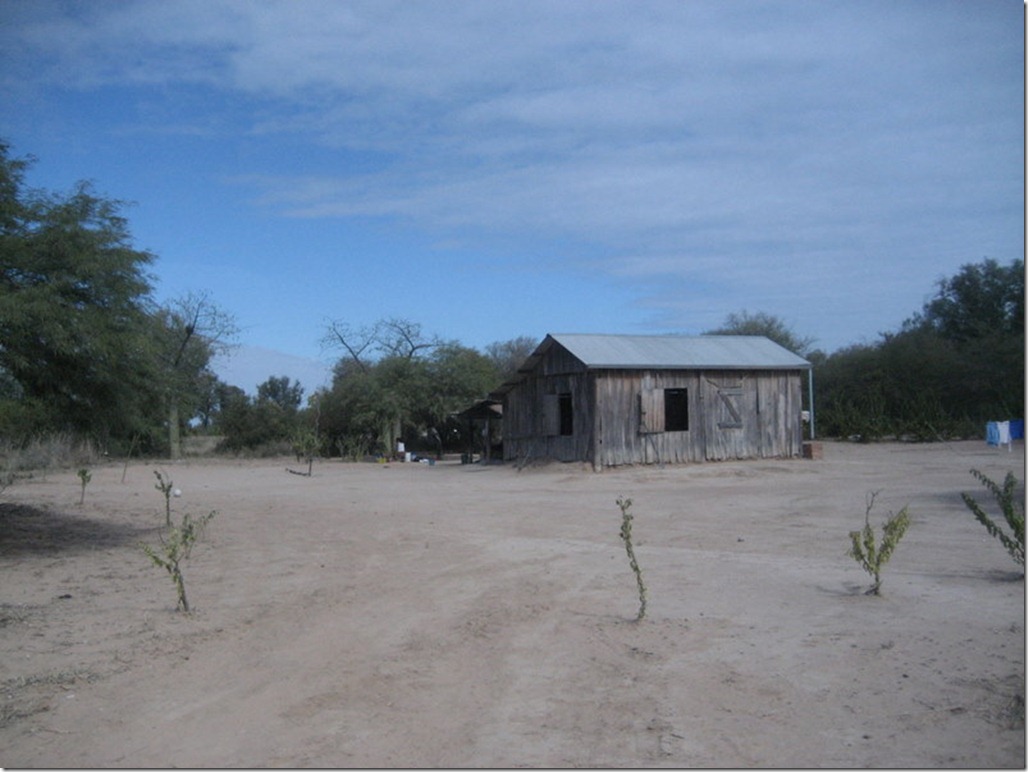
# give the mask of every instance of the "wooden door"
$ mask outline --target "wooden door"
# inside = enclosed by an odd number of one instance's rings
[[[706,460],[720,460],[759,457],[759,421],[756,382],[744,375],[704,377],[701,382],[705,448]]]

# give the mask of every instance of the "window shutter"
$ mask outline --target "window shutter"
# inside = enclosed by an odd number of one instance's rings
[[[742,428],[743,424],[740,406],[744,393],[741,383],[718,387],[717,394],[719,401],[719,419],[717,424],[719,429],[727,429]]]
[[[560,434],[560,422],[559,395],[555,394],[542,395],[542,433],[546,436],[556,436]]]

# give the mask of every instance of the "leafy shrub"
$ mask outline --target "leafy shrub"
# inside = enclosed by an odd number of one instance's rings
[[[973,469],[969,471],[985,488],[991,492],[998,503],[1005,522],[1010,530],[1009,534],[995,524],[971,495],[966,493],[961,494],[965,503],[977,520],[985,526],[989,534],[997,538],[1015,561],[1021,566],[1025,566],[1025,516],[1024,507],[1020,499],[1015,496],[1017,480],[1012,471],[1007,474],[1002,487],[978,470]]]
[[[184,515],[180,524],[166,529],[167,535],[159,534],[160,548],[145,544],[140,545],[142,549],[155,565],[167,571],[175,585],[178,598],[177,608],[187,613],[190,609],[186,594],[184,579],[181,569],[181,561],[189,557],[195,543],[202,535],[208,522],[216,516],[216,511],[212,511],[198,520],[193,520],[188,513]]]
[[[872,587],[865,593],[869,595],[880,595],[881,573],[910,524],[908,507],[904,507],[900,512],[890,516],[883,525],[881,545],[877,543],[875,532],[870,523],[870,515],[878,492],[873,492],[868,494],[865,516],[865,527],[860,531],[850,531],[851,548],[848,552],[874,580]]]

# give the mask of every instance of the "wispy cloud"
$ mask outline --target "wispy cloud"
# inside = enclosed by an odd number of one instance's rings
[[[590,265],[617,280],[639,282],[644,304],[662,308],[672,324],[677,301],[683,312],[706,300],[688,289],[703,277],[735,289],[741,303],[760,291],[787,307],[789,291],[826,292],[824,277],[851,274],[864,258],[879,260],[888,281],[909,282],[941,263],[974,260],[993,250],[1024,249],[1018,235],[1023,178],[1021,10],[1002,2],[897,1],[584,2],[216,2],[200,1],[73,4],[13,1],[4,11],[15,20],[0,37],[4,82],[14,89],[56,81],[67,87],[203,85],[221,98],[206,108],[233,129],[252,137],[287,137],[312,144],[307,169],[284,172],[258,168],[231,181],[251,190],[254,203],[282,216],[300,218],[393,218],[445,238],[472,240],[497,233],[531,243],[557,239],[595,249]]]

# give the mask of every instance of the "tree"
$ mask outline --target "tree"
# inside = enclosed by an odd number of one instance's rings
[[[265,448],[277,453],[285,451],[285,444],[293,432],[295,424],[295,415],[289,415],[275,402],[268,400],[253,400],[242,391],[233,388],[233,392],[228,397],[219,420],[219,427],[225,438],[222,444],[225,449],[236,450]]]
[[[229,350],[237,329],[233,317],[220,309],[211,301],[207,293],[189,293],[159,310],[156,315],[158,326],[158,356],[163,372],[163,383],[167,406],[170,457],[175,460],[181,456],[180,436],[183,416],[192,417],[202,400],[202,392],[210,361],[215,354]]]
[[[426,388],[413,396],[413,417],[417,424],[416,429],[435,446],[436,453],[441,455],[446,444],[460,444],[467,425],[455,419],[455,414],[468,407],[475,401],[484,397],[501,383],[494,363],[486,356],[455,341],[438,345],[426,363]]]
[[[291,383],[289,376],[271,377],[257,387],[257,401],[268,401],[278,405],[284,412],[295,413],[301,407],[304,390],[300,382]]]
[[[895,332],[883,333],[876,344],[848,347],[816,362],[815,375],[818,386],[818,419],[822,433],[843,436],[859,435],[864,440],[891,434],[921,440],[969,436],[980,431],[983,421],[1023,416],[1024,404],[1024,293],[1023,260],[1002,267],[992,259],[963,267],[956,276],[937,282],[937,294]]]
[[[321,426],[346,456],[357,457],[369,452],[391,453],[402,436],[410,446],[432,446],[438,454],[449,445],[459,445],[465,427],[454,419],[454,415],[502,383],[493,359],[455,341],[444,342],[423,333],[420,325],[403,319],[390,319],[378,323],[372,328],[353,328],[341,322],[331,322],[324,341],[344,349],[348,355],[335,365],[332,387],[320,398]]]
[[[497,373],[501,383],[508,381],[516,375],[518,369],[532,353],[536,348],[538,341],[528,336],[521,336],[505,341],[497,341],[486,346],[485,353],[492,363]]]
[[[370,375],[374,369],[374,393],[379,394],[374,406],[369,405],[357,395],[352,396],[361,404],[362,422],[373,419],[382,422],[374,433],[378,442],[388,453],[402,434],[404,422],[412,410],[411,394],[421,387],[424,353],[440,344],[437,338],[425,338],[420,324],[401,318],[391,318],[379,321],[370,327],[354,328],[341,321],[331,321],[322,340],[324,345],[341,347],[348,353],[347,366],[337,365],[336,371],[345,375],[348,368]],[[355,381],[351,380],[340,387],[345,391]],[[380,358],[375,362],[371,353],[378,353]]]
[[[329,348],[340,347],[346,351],[348,358],[340,361],[338,368],[345,362],[365,373],[370,365],[370,354],[365,352],[373,351],[377,340],[378,326],[354,328],[345,322],[334,320],[327,323],[326,330],[322,340],[322,345]]]
[[[798,336],[782,319],[764,312],[752,314],[746,311],[738,313],[729,313],[721,328],[703,333],[707,335],[746,335],[765,336],[801,357],[805,357],[809,352],[814,342],[813,338]]]
[[[367,371],[355,367],[349,368],[337,367],[332,387],[324,393],[320,401],[322,424],[325,432],[345,457],[358,458],[369,453],[388,453],[391,449],[384,439],[386,426],[391,423],[390,407],[374,365],[370,365]]]
[[[406,319],[396,317],[380,320],[370,326],[354,327],[343,321],[335,320],[328,322],[322,340],[323,345],[330,348],[341,347],[347,354],[349,359],[360,369],[366,371],[375,358],[375,353],[380,358],[398,357],[411,360],[420,357],[425,351],[441,344],[437,337],[427,338],[423,335],[421,325]]]
[[[199,426],[205,431],[211,430],[218,419],[222,404],[224,391],[228,387],[213,372],[207,370],[200,374],[197,383],[197,393],[198,399],[195,410],[195,418],[199,419]]]
[[[857,344],[835,352],[816,368],[818,425],[823,436],[858,436],[865,441],[878,438],[887,432],[884,394],[886,376],[882,368],[879,347],[875,345]]]
[[[155,260],[153,254],[133,248],[126,220],[121,215],[122,203],[97,196],[89,185],[81,182],[67,195],[25,191],[24,174],[31,161],[11,158],[9,144],[0,141],[0,365],[6,380],[15,382],[21,400],[9,410],[32,416],[35,429],[64,429],[91,435],[103,443],[113,435],[128,436],[149,422],[153,397],[153,357],[146,333],[151,287],[146,268]]]
[[[951,359],[959,364],[948,371],[949,386],[959,391],[958,401],[973,399],[982,410],[991,412],[994,416],[1020,417],[1023,413],[1025,360],[1024,315],[1024,260],[1016,260],[1003,267],[994,259],[985,259],[979,264],[965,264],[955,276],[938,282],[936,296],[926,303],[922,311],[904,324],[903,334],[932,334],[948,345]]]
[[[422,353],[441,344],[437,337],[427,338],[423,335],[421,325],[402,318],[390,318],[379,323],[377,340],[381,351],[388,357],[400,357],[410,360],[419,357]]]
[[[907,327],[927,327],[946,339],[959,343],[998,336],[1024,336],[1024,302],[1025,288],[1023,260],[1012,261],[1008,266],[1001,266],[995,259],[986,259],[977,264],[964,264],[956,276],[938,281],[936,296],[925,305],[921,313],[907,322]]]

